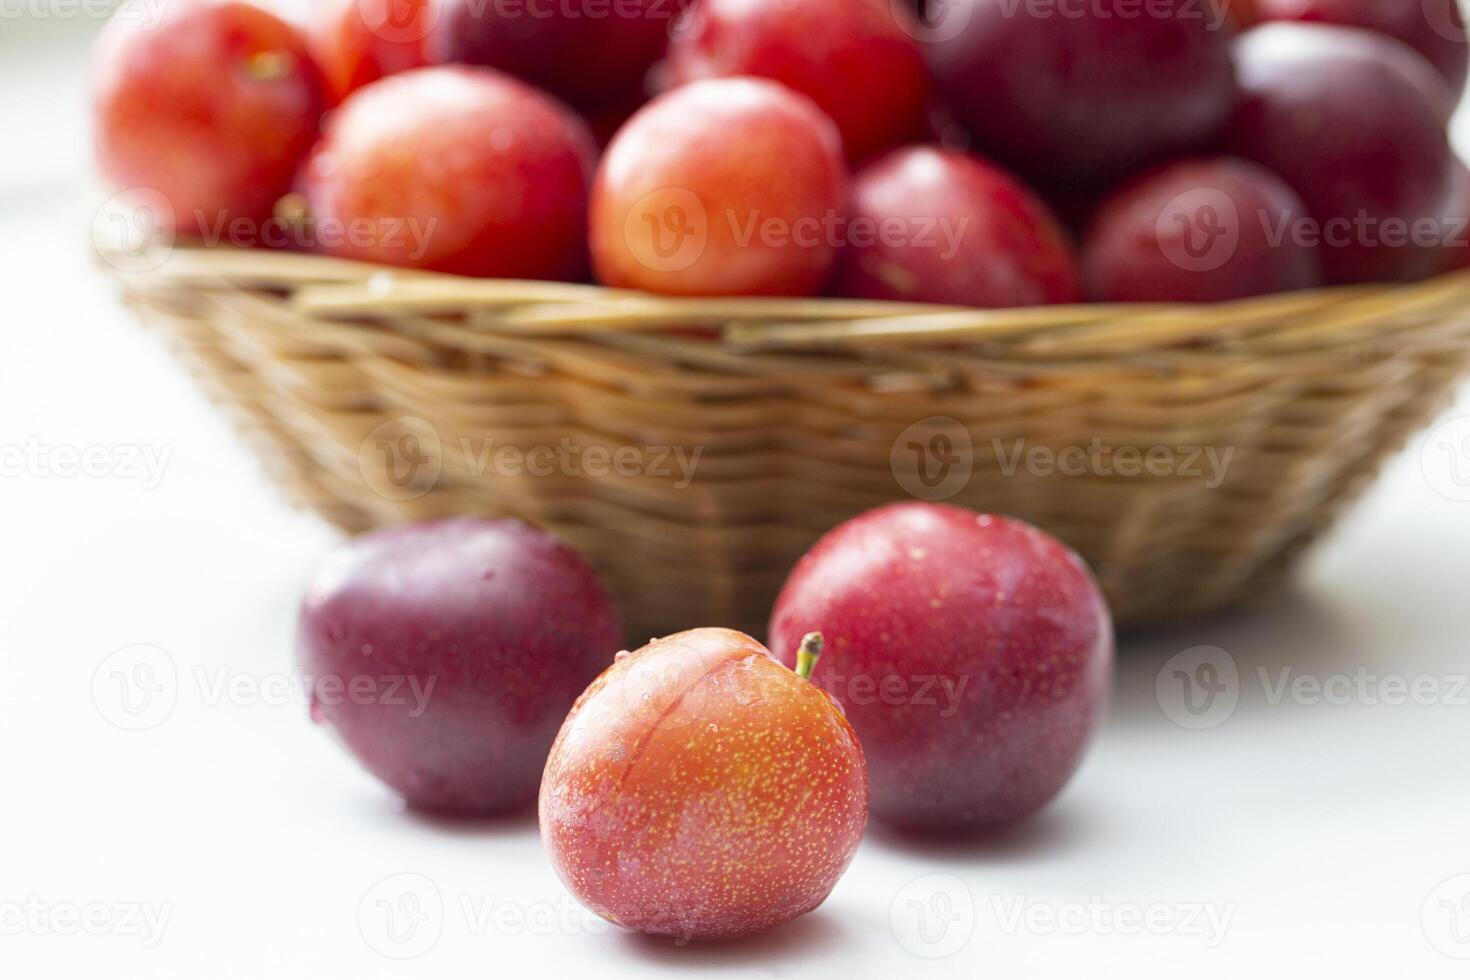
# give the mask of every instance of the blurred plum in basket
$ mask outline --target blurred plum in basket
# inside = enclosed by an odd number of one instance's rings
[[[1016,307],[1071,302],[1080,298],[1080,276],[1066,235],[1047,207],[1015,178],[977,157],[957,151],[922,146],[893,151],[859,172],[853,181],[844,247],[840,260],[838,290],[844,296],[987,307]]]
[[[1331,283],[1414,280],[1435,272],[1432,252],[1413,243],[1414,223],[1440,215],[1450,192],[1453,160],[1445,125],[1451,101],[1448,89],[1429,64],[1402,43],[1361,29],[1273,22],[1247,32],[1236,43],[1235,54],[1243,93],[1224,142],[1229,153],[1256,161],[1283,178],[1300,195],[1318,229],[1326,280]]]
[[[346,543],[324,563],[303,602],[298,626],[298,657],[312,683],[312,717],[332,727],[365,767],[419,809],[457,814],[477,814],[517,808],[534,801],[548,750],[576,696],[610,663],[622,640],[608,593],[584,559],[550,535],[517,521],[456,518],[384,528]]]
[[[97,164],[103,178],[116,190],[153,192],[155,226],[188,237],[217,237],[239,220],[251,224],[255,236],[272,214],[276,201],[289,190],[298,166],[316,138],[324,105],[323,81],[302,37],[290,24],[247,2],[170,5],[157,25],[140,18],[117,17],[109,22],[92,56],[93,129]]]
[[[1177,162],[1140,177],[1108,198],[1095,217],[1084,246],[1083,265],[1091,294],[1096,301],[1205,303],[1308,288],[1321,284],[1320,250],[1294,233],[1308,217],[1301,199],[1283,180],[1255,163],[1232,158],[1209,158]]]
[[[700,0],[675,34],[669,51],[673,80],[680,83],[702,78],[744,75],[771,78],[809,97],[837,123],[848,159],[859,160],[918,136],[925,124],[928,78],[919,41],[919,26],[907,8],[891,0]]]
[[[441,9],[428,45],[431,58],[437,63],[462,63],[496,68],[533,83],[584,109],[619,101],[642,89],[648,70],[664,55],[670,29],[689,0],[562,0],[558,2],[497,2],[493,0],[439,0]]]
[[[1060,182],[1107,183],[1140,166],[1209,145],[1227,119],[1236,94],[1229,45],[1233,33],[1222,9],[1192,0],[1159,0],[1141,13],[1133,0],[1104,0],[1078,5],[1018,4],[1005,0],[945,0],[943,18],[934,22],[926,48],[940,88],[975,139],[974,149],[1044,186]]]
[[[1418,51],[1440,72],[1456,96],[1463,92],[1467,78],[1467,57],[1470,53],[1470,42],[1459,0],[1255,0],[1262,19],[1324,23],[1372,30],[1396,38]]]
[[[521,81],[489,69],[451,66],[422,68],[377,81],[352,94],[332,116],[322,140],[310,158],[303,181],[312,238],[319,250],[336,256],[471,276],[536,279],[576,280],[586,272],[585,228],[588,187],[595,164],[596,147],[584,122],[565,106]]]
[[[847,180],[837,128],[809,99],[764,79],[740,78],[696,81],[661,95],[633,116],[615,137],[601,160],[592,194],[590,242],[594,271],[604,285],[678,295],[809,295],[818,292],[832,269],[839,237]]]
[[[432,0],[318,0],[307,21],[306,33],[309,45],[326,79],[330,103],[336,105],[351,92],[384,77],[428,64],[425,41],[437,15]]]

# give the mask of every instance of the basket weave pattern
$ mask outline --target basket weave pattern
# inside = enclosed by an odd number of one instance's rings
[[[870,507],[919,495],[1028,519],[1070,543],[1095,567],[1121,625],[1139,624],[1214,610],[1272,582],[1445,399],[1470,358],[1470,273],[1403,287],[1353,287],[1277,296],[1212,307],[1100,306],[990,311],[829,300],[689,300],[657,298],[581,285],[457,279],[304,256],[225,248],[177,249],[155,270],[120,274],[129,304],[167,330],[206,389],[237,416],[246,435],[291,494],[346,530],[446,514],[512,514],[551,529],[590,557],[617,592],[633,639],[695,625],[729,625],[762,634],[775,592],[796,559],[827,528]],[[513,472],[489,462],[492,452],[556,450],[599,461],[628,446],[630,466]]]

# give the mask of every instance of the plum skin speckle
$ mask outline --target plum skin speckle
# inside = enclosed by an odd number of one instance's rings
[[[313,719],[333,728],[363,765],[417,809],[455,815],[476,815],[524,808],[534,801],[542,766],[562,719],[583,687],[610,663],[623,640],[610,595],[584,558],[550,535],[516,520],[452,518],[389,527],[349,541],[324,562],[303,602],[298,622],[297,650],[301,668],[311,682]],[[364,684],[369,697],[350,696],[354,679]]]
[[[1114,645],[1110,615],[1100,590],[1081,559],[1058,541],[1025,523],[945,505],[903,502],[867,512],[833,530],[799,561],[778,599],[769,629],[773,649],[790,665],[795,641],[807,631],[822,630],[828,647],[812,678],[835,696],[861,738],[870,768],[874,818],[904,831],[923,833],[982,833],[1011,824],[1041,808],[1065,786],[1099,726],[1111,685]]]
[[[578,700],[551,750],[541,788],[539,810],[542,841],[558,875],[578,899],[605,919],[633,930],[685,939],[727,940],[759,932],[812,910],[826,898],[855,854],[866,823],[869,799],[866,763],[856,735],[829,694],[783,666],[753,638],[728,629],[697,629],[660,639],[616,661]]]

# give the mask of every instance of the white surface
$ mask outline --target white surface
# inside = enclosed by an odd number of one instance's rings
[[[798,923],[738,946],[681,948],[606,931],[570,902],[545,863],[530,819],[454,827],[408,816],[319,729],[291,689],[290,627],[301,584],[335,535],[312,517],[288,511],[156,340],[135,328],[84,255],[84,221],[71,190],[81,144],[76,43],[0,48],[6,154],[0,173],[0,447],[36,447],[53,455],[32,474],[0,474],[0,976],[141,978],[644,977],[708,970],[728,977],[1129,977],[1466,976],[1470,953],[1470,877],[1470,776],[1466,582],[1470,566],[1470,507],[1434,489],[1452,487],[1449,457],[1433,446],[1423,469],[1418,439],[1304,573],[1299,588],[1268,608],[1124,643],[1114,712],[1081,774],[1054,807],[1010,838],[978,847],[901,845],[873,832],[828,903]],[[1188,731],[1169,719],[1156,696],[1156,678],[1173,655],[1203,643],[1228,650],[1241,675],[1239,707],[1217,727]],[[145,732],[120,729],[110,655],[142,643],[158,648],[176,673],[172,711]],[[1339,705],[1273,694],[1256,669],[1321,679],[1365,673],[1369,690]],[[401,946],[385,933],[382,900],[392,903],[418,888],[431,914]],[[1372,704],[1372,694],[1393,695],[1393,678],[1429,678],[1437,704]],[[67,448],[101,447],[107,475],[66,476]],[[126,457],[134,447],[168,459],[156,487]],[[96,916],[96,935],[74,934],[76,913]],[[932,911],[925,943],[911,901]],[[947,929],[939,929],[942,891],[953,900]],[[1147,912],[1162,935],[1125,920]],[[141,915],[164,919],[156,936]]]

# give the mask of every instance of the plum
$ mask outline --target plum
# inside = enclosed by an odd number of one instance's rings
[[[898,503],[870,511],[833,529],[799,561],[778,598],[770,623],[770,642],[788,664],[798,636],[821,630],[828,649],[812,676],[842,704],[860,738],[870,766],[873,816],[894,827],[916,833],[982,833],[1010,824],[1041,808],[1062,789],[1079,763],[1101,720],[1112,679],[1113,641],[1110,613],[1097,585],[1081,559],[1051,536],[1018,521],[930,503]]]
[[[476,815],[517,809],[533,802],[547,753],[577,694],[611,662],[621,643],[619,623],[608,592],[583,558],[547,533],[514,520],[465,517],[399,525],[373,532],[346,543],[325,562],[304,598],[298,624],[298,658],[311,684],[313,718],[332,727],[366,768],[417,809],[448,814]]]
[[[1188,0],[1159,0],[1143,9],[1132,0],[1103,0],[1077,5],[1017,4],[1008,0],[946,0],[941,21],[931,28],[931,42],[925,46],[939,87],[975,140],[974,149],[1041,184],[1086,182],[1103,185],[1151,162],[1206,146],[1227,120],[1236,94],[1229,44],[1233,31],[1221,8]]]
[[[585,274],[587,194],[596,158],[595,141],[583,120],[558,101],[503,73],[467,67],[426,67],[387,77],[354,92],[334,114],[304,173],[304,192],[317,249],[336,256],[471,276],[536,279],[574,280]]]
[[[1320,232],[1323,271],[1329,284],[1415,280],[1433,271],[1432,252],[1414,245],[1411,234],[1413,223],[1438,215],[1449,192],[1453,158],[1444,123],[1451,103],[1447,87],[1424,60],[1398,41],[1354,28],[1270,22],[1243,35],[1234,48],[1243,95],[1224,137],[1226,152],[1258,162],[1284,179],[1301,198]]]
[[[754,639],[733,630],[706,628],[674,634],[620,657],[578,700],[551,749],[540,791],[539,814],[544,847],[558,875],[578,899],[605,919],[633,930],[685,939],[733,939],[766,929],[812,910],[826,898],[854,855],[865,826],[869,799],[864,752],[840,708],[824,691],[779,663]],[[819,639],[804,637],[806,675]]]
[[[1207,303],[1314,287],[1322,283],[1321,260],[1316,242],[1302,240],[1294,231],[1309,217],[1299,196],[1280,178],[1256,164],[1230,157],[1179,161],[1136,179],[1110,196],[1098,211],[1084,245],[1083,266],[1091,295],[1098,301]]]
[[[1464,91],[1467,79],[1467,54],[1470,50],[1464,16],[1457,0],[1401,0],[1394,2],[1379,0],[1255,0],[1260,19],[1267,21],[1297,21],[1331,24],[1373,30],[1404,42],[1425,57],[1443,77],[1456,96]]]
[[[292,25],[248,2],[169,5],[157,25],[140,18],[117,17],[108,23],[92,57],[92,108],[96,160],[103,179],[118,190],[150,190],[168,204],[153,216],[158,229],[189,237],[208,237],[238,221],[249,222],[256,233],[271,216],[277,200],[290,190],[296,170],[316,139],[325,102],[323,79],[300,33]]]
[[[700,0],[674,37],[668,53],[672,78],[677,84],[703,78],[743,75],[771,78],[809,97],[838,125],[849,160],[858,161],[920,135],[925,123],[929,85],[919,38],[919,25],[908,9],[888,0]]]
[[[812,295],[822,288],[834,264],[847,179],[838,129],[809,99],[765,79],[734,78],[696,81],[659,96],[634,115],[612,140],[600,163],[592,193],[590,243],[594,272],[604,285],[678,295]]]
[[[498,2],[494,0],[441,0],[438,21],[428,40],[428,51],[433,62],[479,65],[505,71],[555,94],[583,110],[621,101],[642,90],[648,71],[664,55],[670,29],[689,0],[559,0],[555,2]]]
[[[336,105],[351,92],[381,78],[428,64],[424,42],[438,13],[431,0],[329,0],[312,9],[306,30],[310,48],[325,76],[330,104]]]
[[[1080,278],[1067,236],[1047,207],[1015,178],[977,157],[956,151],[920,146],[893,151],[859,172],[852,182],[846,240],[839,262],[837,289],[844,296],[990,307],[1017,307],[1076,301],[1080,294]]]

